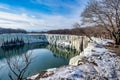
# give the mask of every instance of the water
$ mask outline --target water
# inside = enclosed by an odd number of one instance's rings
[[[15,46],[11,48],[0,48],[0,80],[10,80],[10,77],[16,80],[21,73],[21,75],[22,78],[25,78],[32,75],[39,73],[41,71],[51,68],[59,67],[64,65],[68,65],[69,61],[70,58],[76,55],[74,50],[70,50],[62,49],[52,45],[37,43],[33,43],[35,44],[28,44],[17,46]]]

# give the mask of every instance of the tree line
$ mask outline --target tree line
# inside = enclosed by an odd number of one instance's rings
[[[111,36],[108,31],[103,28],[104,27],[96,26],[82,27],[81,28],[75,26],[78,25],[76,24],[74,25],[75,27],[72,29],[66,29],[52,30],[46,32],[49,34],[61,34],[74,35],[86,36],[86,35],[91,37],[95,36],[94,37],[104,38],[111,39]]]
[[[9,33],[27,33],[27,31],[23,29],[16,29],[4,28],[0,28],[0,34]]]

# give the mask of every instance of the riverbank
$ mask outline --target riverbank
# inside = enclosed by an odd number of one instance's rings
[[[70,65],[61,67],[59,68],[49,69],[38,74],[28,78],[30,80],[59,80],[63,79],[80,80],[119,80],[120,78],[120,57],[115,54],[116,53],[111,52],[103,46],[108,45],[110,44],[107,44],[113,42],[109,40],[98,40],[94,42],[91,42],[89,43],[87,48],[81,53],[77,56],[72,58],[70,61]]]

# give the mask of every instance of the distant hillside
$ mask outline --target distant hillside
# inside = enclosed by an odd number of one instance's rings
[[[0,28],[0,34],[9,33],[27,33],[27,31],[22,29],[16,29],[4,28]]]
[[[42,34],[40,33],[54,34],[58,34],[67,35],[65,34],[70,35],[74,35],[85,36],[94,37],[92,36],[97,37],[106,38],[110,38],[111,39],[112,38],[109,33],[104,27],[98,26],[92,26],[94,27],[90,26],[88,27],[77,28],[69,29],[65,29],[51,30],[47,31],[35,32],[28,32],[31,33],[35,33]]]
[[[51,30],[46,33],[51,34],[69,34],[67,35],[71,34],[69,35],[75,35],[86,36],[87,33],[87,36],[102,37],[104,38],[108,38],[112,37],[110,36],[108,31],[106,31],[103,27],[99,26],[95,26],[93,27],[88,27],[80,28],[66,29],[52,30]]]

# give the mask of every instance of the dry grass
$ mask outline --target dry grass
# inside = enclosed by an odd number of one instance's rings
[[[105,48],[106,48],[111,52],[116,53],[116,55],[120,56],[120,45],[110,44],[108,45],[106,45]]]

